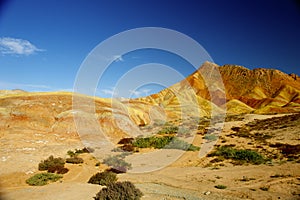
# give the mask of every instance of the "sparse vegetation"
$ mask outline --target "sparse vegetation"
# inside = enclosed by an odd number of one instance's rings
[[[262,155],[255,151],[251,150],[241,150],[235,149],[231,147],[221,146],[216,151],[211,154],[208,155],[211,156],[218,156],[223,157],[226,159],[230,159],[238,161],[242,163],[246,163],[244,162],[255,164],[262,164],[266,162],[266,160]]]
[[[38,173],[40,174],[35,174],[35,175],[26,180],[26,183],[32,186],[42,186],[48,184],[49,181],[54,182],[60,179],[61,177],[62,179],[62,175],[60,175],[52,173]]]
[[[105,172],[97,173],[90,178],[88,182],[88,183],[101,185],[108,186],[108,185],[116,182],[117,180],[117,178],[116,173],[115,173],[108,171],[103,171]]]
[[[99,193],[98,192],[94,198],[96,200],[139,200],[143,195],[143,193],[138,189],[132,183],[128,181],[124,181],[126,182],[117,182],[109,185],[105,188],[103,188]]]
[[[64,168],[65,161],[64,159],[59,157],[58,158],[54,158],[51,154],[48,159],[44,160],[43,160],[39,163],[38,168],[40,171],[47,170],[50,168]]]
[[[224,185],[216,185],[215,188],[220,189],[226,189],[228,187]]]

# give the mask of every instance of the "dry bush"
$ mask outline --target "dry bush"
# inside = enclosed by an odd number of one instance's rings
[[[48,170],[50,168],[55,168],[60,167],[64,168],[65,161],[64,159],[59,157],[58,158],[54,158],[51,154],[48,159],[44,160],[41,161],[38,166],[38,169],[42,171],[43,170]]]
[[[103,171],[105,172],[97,173],[90,178],[88,182],[89,183],[94,184],[103,185],[107,186],[108,185],[116,182],[117,180],[117,178],[116,173],[115,173],[108,171]]]
[[[138,189],[132,183],[128,181],[124,181],[126,182],[117,182],[109,185],[105,188],[103,188],[100,192],[95,195],[97,196],[93,198],[96,200],[139,200],[143,195],[143,193]]]

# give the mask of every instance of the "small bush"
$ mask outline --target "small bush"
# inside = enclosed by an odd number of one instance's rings
[[[119,174],[126,173],[126,171],[121,171],[117,169],[113,168],[109,168],[105,170],[105,171],[109,172],[114,172],[112,173]]]
[[[49,181],[54,182],[60,179],[61,177],[62,179],[62,176],[57,174],[49,173],[39,173],[41,174],[37,174],[33,176],[26,180],[26,183],[32,186],[42,186],[48,184]]]
[[[224,185],[216,185],[215,188],[220,189],[226,189],[228,187]]]
[[[85,147],[82,149],[75,149],[75,153],[77,154],[88,153],[93,153],[95,150],[93,148],[89,147]]]
[[[164,148],[165,146],[171,142],[174,137],[173,136],[169,136],[159,137],[152,136],[150,137],[140,138],[136,138],[134,142],[133,141],[133,146],[140,148],[148,148],[152,147],[158,149]]]
[[[269,189],[269,187],[261,187],[259,188],[263,191],[268,191]]]
[[[124,159],[123,155],[120,155],[116,156],[111,156],[103,160],[103,163],[119,171],[125,172],[130,169],[131,169],[131,164],[126,162]]]
[[[70,150],[66,153],[71,157],[75,157],[76,155],[76,153]]]
[[[61,166],[53,166],[49,168],[48,167],[48,172],[51,173],[64,174],[68,172],[70,170],[66,168]]]
[[[105,171],[101,173],[98,173],[94,175],[89,179],[88,183],[102,185],[108,186],[108,185],[116,182],[117,181],[117,177],[115,173],[109,171]]]
[[[143,195],[143,193],[138,189],[130,182],[128,181],[124,181],[126,182],[119,182],[108,185],[108,187],[107,188],[103,188],[100,192],[95,195],[97,196],[93,198],[96,200],[139,200]]]
[[[125,144],[123,145],[128,144],[132,144],[132,143],[134,139],[135,138],[123,138],[117,143],[120,144]]]
[[[39,163],[38,168],[40,171],[44,170],[48,170],[49,168],[53,168],[62,167],[63,169],[65,162],[65,160],[59,157],[60,158],[55,158],[51,155],[48,159],[44,160]]]
[[[76,156],[75,157],[67,158],[66,161],[67,163],[76,164],[80,164],[84,162],[85,161],[81,158]]]
[[[135,151],[135,149],[133,145],[131,144],[126,144],[120,147],[120,148],[122,151],[131,152]]]
[[[192,144],[191,144],[187,150],[188,151],[199,151],[200,149],[200,147],[196,146]]]

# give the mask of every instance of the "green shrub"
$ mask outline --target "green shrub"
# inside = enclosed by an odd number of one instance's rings
[[[140,138],[136,138],[134,142],[133,140],[133,146],[140,148],[148,148],[152,147],[158,149],[164,148],[165,146],[171,142],[174,137],[172,136],[168,136],[160,137],[150,136],[152,137]]]
[[[115,173],[108,171],[103,171],[105,172],[97,173],[90,178],[88,182],[88,183],[102,185],[108,186],[108,185],[116,182],[117,180],[117,178],[116,173]]]
[[[139,148],[150,148],[152,147],[156,149],[163,149],[161,148],[170,149],[176,149],[192,151],[196,151],[200,149],[200,148],[190,144],[173,136],[165,136],[161,137],[151,136],[152,137],[141,138],[137,138],[134,140],[132,145]]]
[[[65,162],[65,160],[59,157],[60,158],[55,158],[51,155],[48,159],[41,161],[38,166],[38,169],[42,171],[43,170],[48,170],[49,168],[62,167],[63,169]]]
[[[228,187],[224,185],[216,185],[215,188],[220,189],[226,189]]]
[[[238,150],[230,147],[222,146],[223,147],[219,147],[214,153],[210,154],[210,156],[221,156],[227,159],[231,159],[240,161],[244,162],[248,162],[254,164],[261,164],[266,162],[266,160],[262,155],[255,151],[249,150]]]
[[[26,180],[26,183],[32,186],[42,186],[48,184],[49,181],[54,182],[60,179],[61,177],[62,179],[62,175],[60,175],[52,173],[41,173],[37,174],[33,176]]]
[[[125,156],[121,155],[116,155],[118,156],[111,156],[107,158],[106,157],[103,161],[103,163],[119,171],[125,172],[130,169],[131,169],[131,164],[126,162],[124,159]]]
[[[187,150],[188,151],[199,151],[200,149],[200,147],[196,146],[192,144],[191,144]]]
[[[80,164],[84,162],[85,161],[81,158],[76,156],[75,157],[67,158],[66,161],[67,163],[76,164]]]
[[[93,198],[96,200],[139,200],[143,195],[144,194],[131,183],[131,182],[126,181],[124,182],[119,182],[108,185],[108,187],[107,188],[103,188],[100,192],[95,195],[97,196]]]

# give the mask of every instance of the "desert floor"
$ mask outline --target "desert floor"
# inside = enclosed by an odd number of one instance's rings
[[[145,168],[139,173],[132,170],[118,176],[119,181],[128,180],[134,183],[144,194],[143,200],[161,199],[169,200],[182,199],[300,199],[300,164],[299,151],[289,154],[283,152],[282,147],[274,144],[287,144],[298,150],[300,142],[300,117],[289,118],[290,115],[258,115],[248,114],[227,120],[220,130],[220,124],[216,123],[211,129],[219,133],[218,141],[205,141],[203,133],[196,134],[192,144],[200,145],[204,156],[198,152],[179,152],[179,150],[163,150],[159,155],[179,154],[178,158],[166,166],[162,165],[161,169],[152,171]],[[84,163],[79,165],[65,164],[69,171],[60,181],[43,186],[30,186],[26,184],[25,180],[38,172],[38,163],[51,155],[63,157],[67,156],[66,152],[71,149],[78,149],[84,147],[76,136],[57,135],[40,132],[19,130],[1,131],[0,136],[1,145],[0,149],[1,169],[0,174],[1,200],[30,199],[58,200],[56,199],[73,200],[92,199],[102,186],[89,184],[87,182],[92,175],[107,168],[104,164],[94,165],[99,161],[91,154],[86,153],[79,156],[84,159]],[[246,163],[240,164],[227,160],[217,160],[213,157],[209,157],[205,154],[213,147],[219,146],[229,145],[236,148],[253,149],[272,159],[264,164],[256,165]],[[137,154],[146,154],[153,150],[145,150],[125,158],[135,166],[143,166],[141,159],[134,159]],[[230,128],[235,127],[242,127],[251,124],[248,135],[244,135]],[[145,162],[157,164],[164,157],[149,156]],[[225,185],[227,189],[216,189],[215,185]]]

